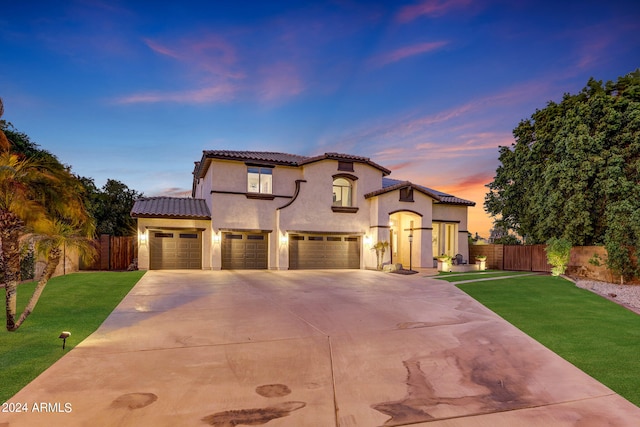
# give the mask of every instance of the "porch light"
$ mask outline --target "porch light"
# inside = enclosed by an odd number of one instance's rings
[[[147,240],[147,237],[146,232],[143,232],[139,234],[139,243],[142,245],[146,244]]]
[[[364,240],[365,245],[370,246],[372,244],[372,240],[371,236],[367,235],[365,235]]]
[[[214,244],[216,244],[220,243],[220,235],[214,232],[213,235],[212,239]]]
[[[285,234],[280,236],[280,245],[283,246],[287,245],[288,243],[288,235]]]

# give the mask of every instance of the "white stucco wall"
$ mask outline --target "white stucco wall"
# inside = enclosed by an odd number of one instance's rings
[[[334,160],[324,160],[303,166],[303,178],[307,181],[302,183],[300,193],[298,197],[291,206],[281,210],[280,222],[282,229],[296,231],[329,231],[367,234],[369,227],[369,204],[364,197],[366,193],[372,191],[375,187],[380,188],[382,180],[382,175],[380,171],[370,166],[361,164],[354,164],[354,172],[345,172],[337,170],[338,162]],[[333,175],[345,173],[359,177],[354,182],[354,187],[352,197],[352,205],[358,208],[357,213],[348,213],[336,212],[332,211],[333,197]]]

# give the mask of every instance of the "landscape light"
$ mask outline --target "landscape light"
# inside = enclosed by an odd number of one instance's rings
[[[62,350],[63,349],[65,349],[66,341],[66,340],[71,334],[71,333],[67,331],[63,331],[60,335],[59,338],[63,340]]]

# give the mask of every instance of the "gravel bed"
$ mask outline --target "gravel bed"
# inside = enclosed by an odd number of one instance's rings
[[[584,279],[574,279],[576,286],[591,291],[615,302],[627,307],[640,314],[640,286],[636,285],[619,285],[611,283],[597,281]]]

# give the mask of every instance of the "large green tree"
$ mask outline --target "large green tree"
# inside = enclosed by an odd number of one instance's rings
[[[130,188],[125,184],[117,180],[112,179],[108,179],[101,189],[95,185],[94,179],[81,177],[80,181],[84,187],[85,191],[85,204],[96,222],[96,234],[106,234],[118,236],[127,236],[135,233],[136,227],[135,219],[131,217],[130,213],[134,203],[138,199],[144,195]]]
[[[637,273],[632,257],[633,250],[640,256],[640,134],[640,69],[614,81],[603,82],[591,79],[579,94],[565,94],[560,103],[549,102],[546,108],[537,111],[528,119],[522,121],[514,130],[515,142],[509,147],[499,147],[500,166],[485,198],[484,209],[494,217],[496,224],[517,232],[528,243],[543,243],[552,237],[567,239],[575,245],[605,244],[609,254],[609,266],[626,277]]]

